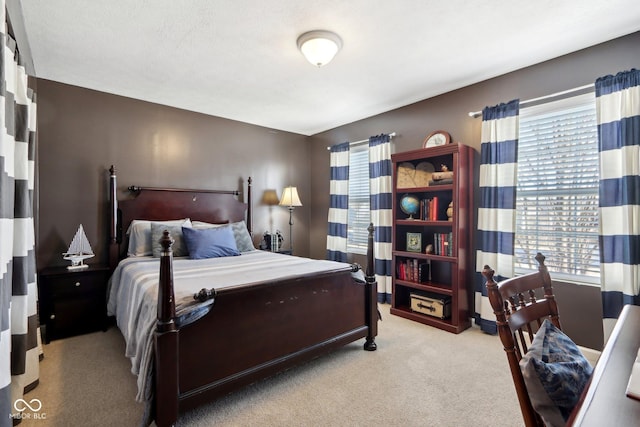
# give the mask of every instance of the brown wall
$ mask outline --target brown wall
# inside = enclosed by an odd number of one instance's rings
[[[470,118],[467,112],[480,110],[488,105],[494,105],[517,98],[526,100],[593,83],[598,77],[640,66],[640,32],[625,37],[476,84],[401,108],[324,132],[311,137],[311,184],[312,203],[310,236],[312,257],[323,257],[326,242],[327,217],[329,185],[329,154],[326,147],[339,142],[361,140],[380,133],[396,132],[397,136],[393,139],[394,151],[399,152],[419,148],[426,135],[435,130],[442,129],[448,131],[454,140],[470,145],[479,151],[481,119]],[[566,328],[577,343],[592,348],[600,348],[602,343],[601,309],[599,287],[557,284],[557,292]]]
[[[260,199],[265,189],[275,189],[280,196],[283,187],[296,184],[304,206],[294,211],[294,235],[296,254],[308,256],[308,213],[310,209],[309,182],[309,145],[305,136],[272,130],[261,127],[67,85],[47,80],[38,79],[39,183],[39,223],[37,237],[37,267],[66,264],[61,255],[66,249],[78,226],[82,222],[96,255],[90,262],[106,263],[108,236],[108,170],[111,164],[116,166],[121,196],[126,196],[124,189],[130,185],[186,188],[221,189],[246,189],[246,178],[253,177],[253,207],[254,240],[257,245],[264,231],[280,229],[288,239],[288,210],[277,206],[271,208],[261,204]]]
[[[258,203],[264,189],[276,189],[279,194],[285,185],[297,185],[304,206],[294,211],[294,231],[296,254],[325,258],[329,182],[329,156],[326,146],[349,140],[360,140],[376,134],[395,131],[394,145],[397,152],[418,148],[427,134],[436,129],[448,130],[454,139],[479,149],[480,120],[469,118],[467,113],[516,98],[524,100],[592,83],[597,77],[640,66],[640,32],[625,37],[382,114],[309,137],[283,132],[75,87],[42,79],[38,79],[39,173],[39,196],[37,257],[39,267],[63,263],[61,256],[79,223],[83,224],[97,255],[93,262],[106,262],[108,168],[112,163],[118,168],[119,189],[134,185],[236,189],[250,175],[254,180],[254,239],[257,244],[263,231],[281,229],[288,238],[288,211],[280,207],[269,208]],[[557,292],[566,329],[578,344],[599,349],[602,339],[599,288],[558,283]]]

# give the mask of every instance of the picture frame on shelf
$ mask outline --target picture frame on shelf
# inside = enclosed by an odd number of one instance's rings
[[[422,252],[422,233],[408,232],[406,234],[406,252],[414,252],[418,253]]]

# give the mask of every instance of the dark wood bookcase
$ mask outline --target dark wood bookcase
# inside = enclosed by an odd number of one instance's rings
[[[409,319],[455,333],[459,333],[471,326],[470,311],[472,291],[473,188],[474,149],[461,143],[453,143],[444,145],[392,154],[393,172],[393,251],[392,255],[393,281],[391,313]],[[424,181],[424,171],[415,185],[405,179],[398,180],[398,175],[404,175],[414,167],[427,172],[432,168],[440,172],[443,164],[453,176],[449,181]],[[438,302],[450,304],[450,314],[442,318],[412,309],[412,298],[416,301],[416,296],[426,297]],[[419,212],[411,215],[401,209],[401,201],[406,195],[419,201]],[[429,244],[431,251],[425,251]]]

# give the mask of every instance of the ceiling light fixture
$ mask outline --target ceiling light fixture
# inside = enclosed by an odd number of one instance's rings
[[[323,30],[315,30],[304,33],[297,38],[297,45],[299,49],[309,62],[317,67],[321,67],[330,62],[342,47],[342,40],[338,35],[332,32]]]

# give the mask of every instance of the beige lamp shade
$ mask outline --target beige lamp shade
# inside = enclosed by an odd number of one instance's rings
[[[265,205],[269,205],[270,206],[279,204],[279,199],[276,190],[270,189],[264,191],[262,199],[262,203]]]
[[[302,206],[296,187],[292,186],[286,187],[283,191],[282,196],[280,200],[279,205],[292,207],[297,206]]]

